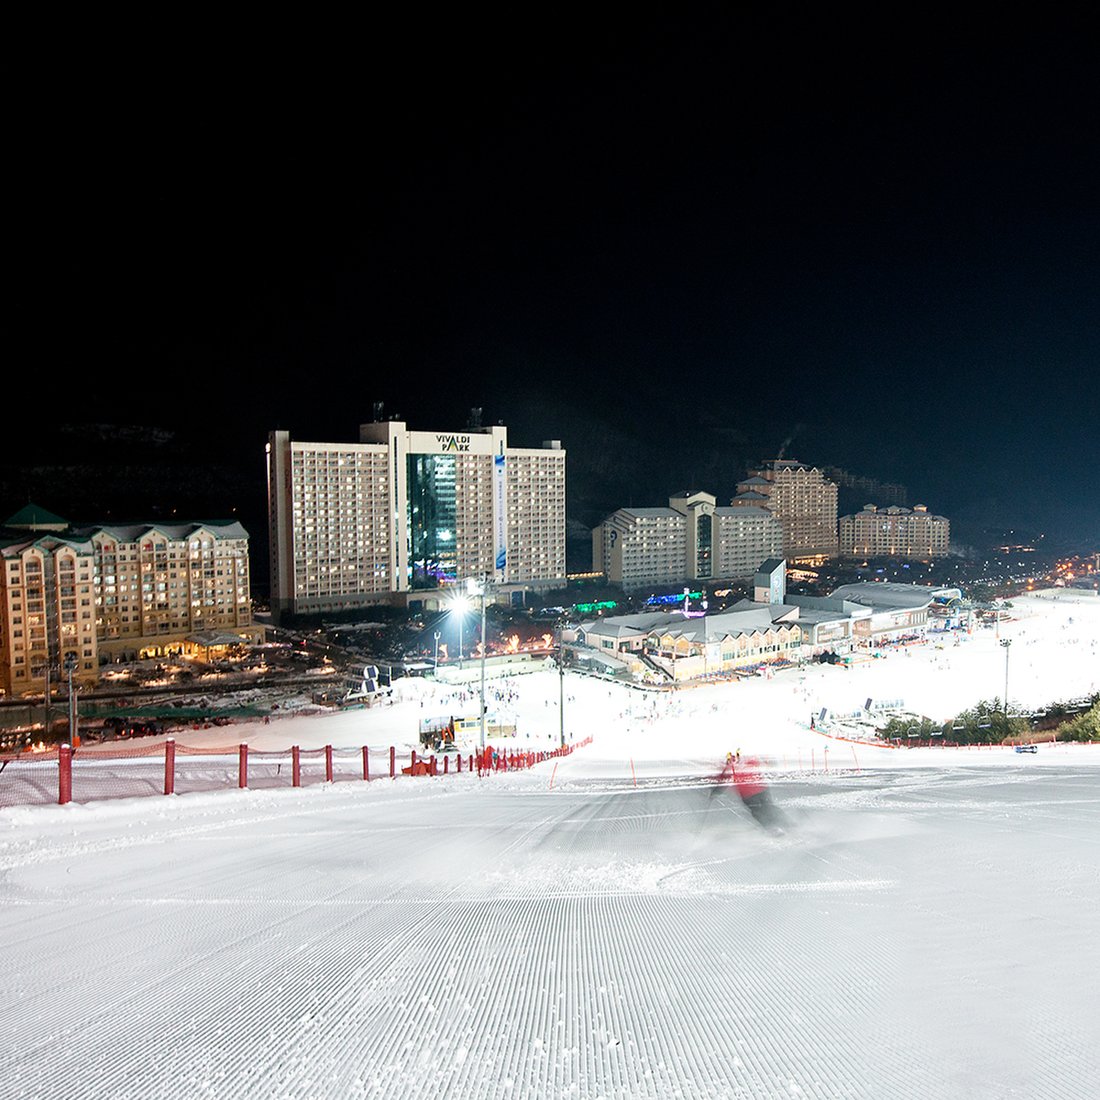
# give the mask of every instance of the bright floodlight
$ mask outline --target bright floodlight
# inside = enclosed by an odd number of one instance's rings
[[[470,610],[472,605],[470,599],[463,595],[455,595],[449,602],[448,608],[450,612],[463,616]]]

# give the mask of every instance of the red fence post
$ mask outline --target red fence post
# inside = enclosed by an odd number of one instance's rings
[[[395,779],[395,748],[391,745],[390,752],[390,778]]]
[[[436,757],[432,755],[429,762],[429,774],[434,777],[437,773],[437,764]]]
[[[443,771],[444,775],[447,775],[449,770],[449,756],[445,755],[443,759]]]
[[[416,751],[412,749],[411,754],[411,759],[410,776],[415,776],[416,772],[416,766],[417,760]]]
[[[243,789],[247,787],[247,768],[248,748],[246,743],[241,743],[239,747],[239,788]]]
[[[365,745],[362,749],[363,763],[363,779],[368,782],[370,778],[369,769],[369,748]]]
[[[70,746],[63,744],[59,746],[58,758],[59,770],[59,791],[58,802],[63,805],[69,803],[72,797],[72,751]]]
[[[292,758],[292,787],[300,787],[301,781],[300,758],[300,746],[294,745],[291,750]]]
[[[175,743],[174,739],[168,738],[165,743],[164,795],[170,795],[174,793],[174,775]]]
[[[330,783],[333,782],[333,749],[331,745],[325,745],[325,752],[326,781]]]

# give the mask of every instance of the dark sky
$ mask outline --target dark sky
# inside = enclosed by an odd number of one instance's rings
[[[11,401],[6,496],[65,497],[73,455],[109,470],[91,506],[129,508],[239,509],[254,527],[263,515],[263,441],[276,425],[303,439],[352,440],[377,399],[418,428],[461,428],[474,405],[521,445],[559,436],[570,453],[570,518],[589,525],[621,504],[660,504],[687,480],[727,498],[748,461],[786,455],[905,485],[916,500],[972,526],[1017,524],[1095,543],[1100,537],[1097,467],[1100,229],[1095,38],[1085,26],[935,22],[925,13],[892,25],[826,17],[730,16],[704,4],[687,13],[601,15],[561,9],[442,22],[426,9],[405,21],[226,36],[219,27],[7,65],[10,100],[21,107],[10,143],[9,362],[28,383],[22,406],[52,405],[48,420],[26,420]],[[139,488],[149,455],[85,424],[157,426],[177,433],[171,454],[212,471],[185,491],[161,454],[155,497]]]

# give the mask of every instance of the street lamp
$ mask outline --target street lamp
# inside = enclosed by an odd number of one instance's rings
[[[1007,735],[1008,729],[1008,681],[1009,659],[1009,651],[1011,644],[1011,639],[1001,639],[999,644],[1005,650],[1005,677],[1004,700],[1004,710],[1006,726],[1005,729]]]
[[[33,670],[36,674],[40,670],[44,676],[44,716],[43,720],[44,732],[44,739],[48,742],[50,731],[51,689],[50,676],[50,662],[48,650],[47,651],[45,664]]]
[[[77,705],[73,685],[73,674],[78,664],[76,652],[70,651],[66,655],[64,661],[64,669],[68,675],[69,726],[69,743],[71,747],[75,747],[77,743]]]
[[[435,651],[434,660],[434,672],[437,676],[438,666],[438,656],[439,642],[441,635],[440,631],[436,630],[434,633]]]
[[[463,626],[465,616],[470,607],[470,601],[465,595],[456,595],[450,601],[449,609],[451,613],[457,616],[459,628],[459,639],[458,656],[459,666],[461,666],[463,651]]]

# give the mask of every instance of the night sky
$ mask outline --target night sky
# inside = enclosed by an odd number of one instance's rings
[[[462,429],[473,406],[521,446],[559,437],[569,452],[569,512],[574,535],[623,504],[657,505],[689,485],[728,499],[748,464],[780,454],[906,486],[909,500],[950,516],[968,540],[1011,526],[1091,547],[1100,541],[1100,503],[1096,496],[1100,274],[1100,186],[1095,38],[1085,26],[924,22],[918,26],[723,14],[703,4],[686,14],[602,17],[544,9],[533,23],[430,15],[291,38],[164,37],[139,50],[88,51],[6,69],[20,111],[8,150],[16,185],[8,213],[9,361],[27,384],[9,395],[2,497],[12,512],[29,498],[76,520],[238,514],[265,546],[263,444],[275,426],[300,439],[352,440],[378,400],[417,429]]]

